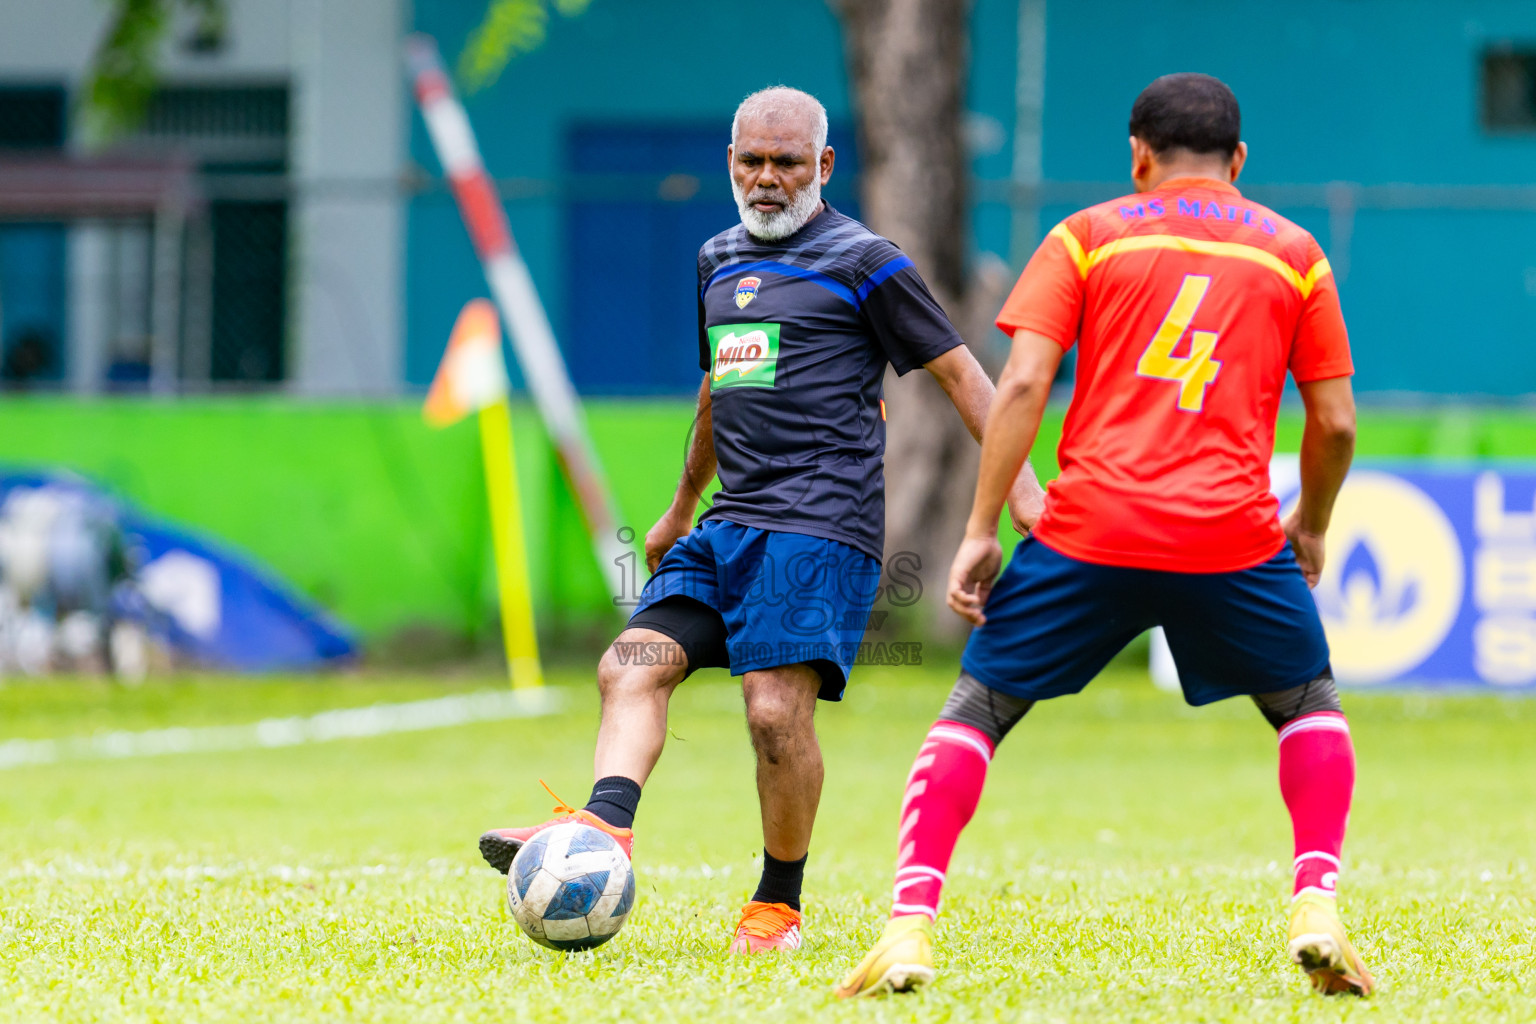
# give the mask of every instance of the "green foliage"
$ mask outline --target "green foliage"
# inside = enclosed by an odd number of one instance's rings
[[[196,18],[186,42],[190,50],[215,50],[223,40],[227,22],[226,0],[108,0],[112,9],[110,25],[92,61],[85,91],[83,134],[88,142],[99,146],[131,132],[141,123],[157,84],[163,42],[179,9]],[[471,35],[458,61],[459,75],[467,92],[473,93],[493,84],[511,60],[537,49],[546,40],[551,9],[565,19],[579,16],[590,6],[591,0],[489,0],[484,19]]]
[[[92,60],[85,91],[84,136],[89,144],[101,145],[134,130],[141,122],[155,90],[163,41],[178,8],[194,14],[196,22],[188,43],[192,49],[215,49],[222,41],[226,21],[225,0],[110,0],[113,11],[110,25]]]
[[[471,34],[458,61],[458,73],[466,92],[474,93],[494,83],[510,61],[541,46],[547,37],[550,6],[563,17],[576,17],[586,10],[592,0],[491,0],[480,25]]]
[[[595,952],[566,956],[535,947],[509,924],[501,878],[481,865],[473,844],[481,828],[542,820],[551,806],[536,780],[579,804],[589,784],[596,698],[589,671],[563,674],[572,710],[556,717],[274,750],[48,766],[0,773],[0,1021],[581,1021],[1161,1021],[1426,1022],[1536,1019],[1536,816],[1530,748],[1536,700],[1346,693],[1361,769],[1342,884],[1344,918],[1382,989],[1370,1002],[1316,998],[1282,954],[1292,839],[1275,782],[1274,734],[1243,700],[1190,710],[1131,670],[1113,670],[1082,695],[1038,706],[997,754],[979,811],[956,851],[938,930],[936,985],[919,996],[853,1005],[834,1003],[829,988],[875,938],[887,908],[903,779],[954,675],[949,663],[923,669],[857,671],[847,701],[817,714],[828,777],[807,876],[807,945],[795,955],[744,961],[723,953],[737,910],[754,886],[761,851],[758,814],[739,687],[714,670],[692,677],[674,696],[673,737],[640,805],[637,909],[623,933]],[[0,738],[236,722],[496,684],[500,679],[366,679],[186,680],[122,692],[88,682],[15,683],[0,690]]]

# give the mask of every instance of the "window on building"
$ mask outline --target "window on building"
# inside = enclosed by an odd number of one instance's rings
[[[289,130],[289,89],[283,85],[169,85],[155,91],[139,132],[141,140],[164,146],[179,146],[190,149],[202,160],[262,164],[281,163],[286,159]]]
[[[202,254],[212,267],[189,267],[189,274],[206,273],[207,315],[190,319],[182,346],[182,375],[189,385],[239,386],[278,382],[286,379],[287,267],[287,167],[290,127],[288,86],[279,84],[233,85],[169,85],[155,92],[137,142],[159,150],[177,150],[193,158],[202,170],[202,185],[209,198],[208,238],[191,240],[190,251]]]
[[[65,139],[66,112],[65,89],[59,86],[13,86],[0,86],[0,149],[17,150],[56,149],[62,147]]]
[[[0,223],[0,388],[11,389],[53,384],[62,378],[64,370],[65,286],[65,229],[58,223],[14,220]],[[66,136],[66,92],[60,85],[0,84],[0,161],[15,155],[27,160],[30,155],[62,148]]]
[[[1536,49],[1518,50],[1503,49],[1485,53],[1482,60],[1482,117],[1484,128],[1493,131],[1536,131]]]

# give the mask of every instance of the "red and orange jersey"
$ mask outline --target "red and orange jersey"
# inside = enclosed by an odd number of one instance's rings
[[[1026,329],[1079,349],[1076,386],[1059,450],[1060,478],[1053,483],[1035,535],[1050,547],[1079,560],[1110,565],[1188,572],[1219,572],[1248,568],[1272,557],[1284,544],[1268,474],[1278,408],[1288,369],[1299,383],[1353,374],[1348,340],[1329,263],[1311,235],[1268,209],[1248,201],[1231,185],[1210,179],[1181,177],[1146,192],[1085,209],[1053,228],[1030,261],[996,321],[1007,334]]]

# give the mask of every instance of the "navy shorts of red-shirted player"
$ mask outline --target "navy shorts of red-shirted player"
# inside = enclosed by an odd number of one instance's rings
[[[1163,626],[1176,663],[1186,702],[1195,707],[1230,697],[1285,690],[1313,681],[1329,666],[1329,649],[1314,601],[1289,544],[1270,560],[1248,569],[1213,573],[1183,573],[1092,564],[1058,553],[1035,538],[1023,540],[985,603],[986,623],[972,632],[962,659],[963,670],[988,687],[1019,698],[1043,699],[1081,691],[1129,641],[1153,626]]]
[[[881,565],[870,555],[837,541],[802,534],[765,530],[714,518],[704,522],[672,546],[645,587],[628,627],[654,629],[680,644],[688,658],[688,673],[704,667],[727,667],[733,675],[792,664],[807,664],[821,675],[820,699],[840,701],[878,592]]]

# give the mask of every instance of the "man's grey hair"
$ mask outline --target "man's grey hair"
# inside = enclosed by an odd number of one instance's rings
[[[828,119],[824,106],[813,96],[803,91],[785,86],[774,86],[750,94],[739,105],[733,117],[731,139],[733,146],[737,140],[742,122],[747,119],[761,119],[769,125],[806,116],[811,120],[814,132],[814,146],[818,156],[827,145]]]

